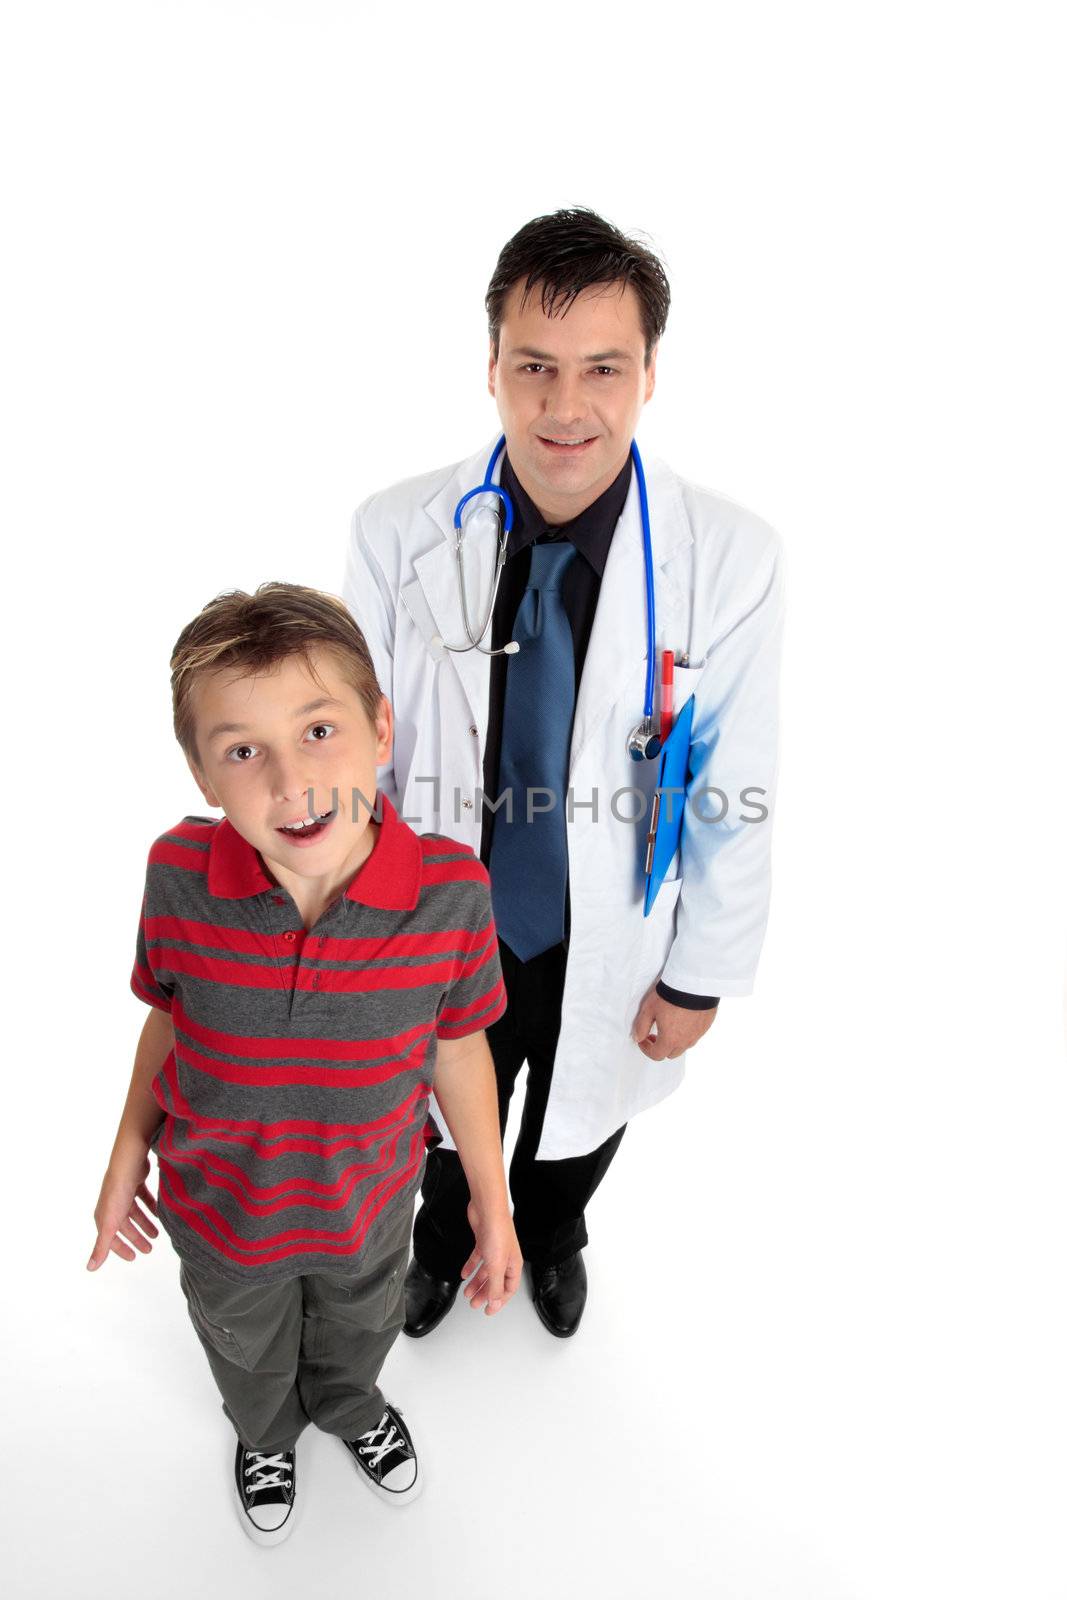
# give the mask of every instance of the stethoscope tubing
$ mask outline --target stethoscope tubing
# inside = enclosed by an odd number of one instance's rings
[[[506,435],[501,435],[489,459],[483,481],[463,495],[455,508],[453,520],[464,626],[469,643],[465,647],[445,646],[458,654],[481,647],[481,643],[493,616],[508,540],[514,521],[514,508],[511,498],[503,487],[492,481],[492,474],[506,443]],[[498,546],[492,590],[485,619],[476,638],[469,621],[463,559],[462,510],[472,498],[485,493],[495,494],[504,504],[504,522],[498,533]],[[645,578],[647,632],[647,657],[644,704],[644,719],[652,719],[655,695],[656,654],[655,599],[653,557],[647,487],[643,464],[635,438],[629,447],[637,478],[642,531]]]

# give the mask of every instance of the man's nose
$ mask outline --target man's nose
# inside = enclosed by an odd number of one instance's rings
[[[587,412],[579,376],[560,373],[546,399],[546,409],[548,418],[562,429],[571,427],[582,419]]]

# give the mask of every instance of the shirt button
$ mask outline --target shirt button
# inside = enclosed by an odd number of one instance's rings
[[[283,897],[278,896],[272,896],[273,904],[280,906],[285,904]]]
[[[472,736],[476,736],[478,731],[476,725],[471,725],[469,728],[469,732]]]
[[[296,940],[297,936],[296,932],[292,930],[286,930],[282,936],[288,942],[293,942]]]

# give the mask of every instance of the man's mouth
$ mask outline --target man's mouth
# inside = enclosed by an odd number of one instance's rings
[[[561,454],[579,454],[596,440],[594,436],[578,439],[563,439],[550,436],[538,436],[543,444],[554,453]]]
[[[321,837],[329,826],[336,813],[334,809],[313,816],[296,819],[291,823],[280,826],[274,829],[289,842],[298,846],[304,846]]]

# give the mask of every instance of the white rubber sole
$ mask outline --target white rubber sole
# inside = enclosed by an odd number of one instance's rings
[[[294,1497],[294,1501],[285,1523],[278,1530],[266,1531],[257,1528],[246,1513],[245,1506],[235,1480],[231,1480],[233,1495],[239,1520],[243,1529],[251,1541],[261,1547],[270,1547],[282,1543],[291,1535],[298,1515],[301,1502],[300,1497]]]

